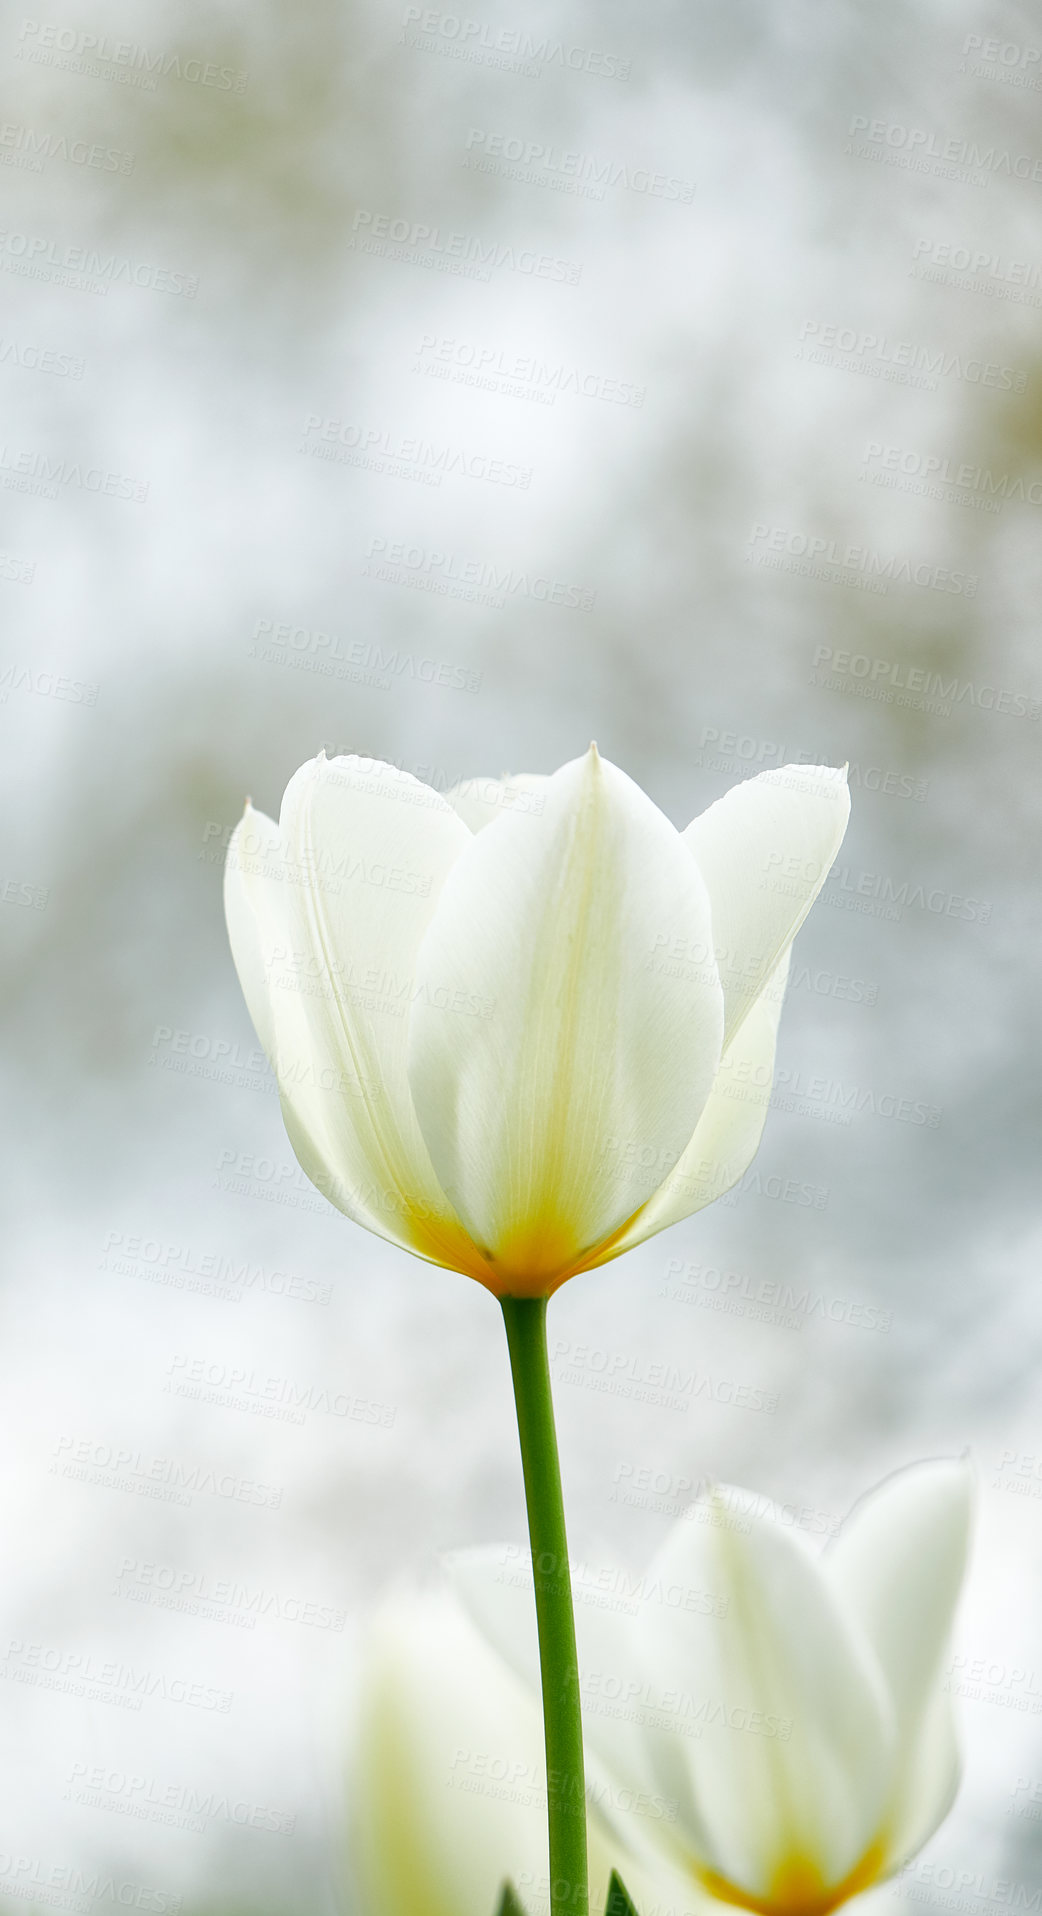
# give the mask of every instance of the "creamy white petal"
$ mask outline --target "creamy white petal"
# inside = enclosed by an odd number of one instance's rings
[[[550,778],[539,814],[506,813],[470,840],[448,877],[418,955],[417,976],[424,986],[412,1013],[409,1076],[417,1116],[443,1189],[509,1292],[534,1294],[554,1287],[648,1198],[692,1135],[719,1065],[723,1002],[713,960],[706,889],[679,835],[638,786],[593,751]],[[660,958],[681,948],[696,959],[695,975],[679,978]],[[451,1016],[444,1004],[473,1005],[479,1015]]]
[[[692,1138],[673,1171],[612,1244],[612,1258],[722,1197],[744,1174],[760,1145],[773,1088],[777,1034],[791,956],[787,950],[758,1000],[740,1026],[723,1057],[709,1098]]]
[[[939,1823],[949,1807],[958,1776],[958,1759],[950,1701],[941,1688],[954,1616],[965,1573],[971,1530],[973,1486],[972,1469],[964,1459],[945,1459],[916,1464],[895,1474],[860,1502],[825,1556],[825,1568],[837,1595],[866,1632],[890,1690],[900,1738],[892,1808],[892,1843],[897,1860],[912,1852]]]
[[[749,1895],[775,1898],[781,1906],[812,1899],[822,1886],[847,1881],[871,1852],[889,1779],[895,1731],[884,1686],[866,1647],[843,1613],[806,1540],[784,1528],[778,1518],[743,1509],[742,1493],[730,1488],[702,1501],[673,1530],[649,1574],[690,1599],[645,1612],[640,1628],[643,1666],[673,1699],[672,1729],[650,1734],[661,1785],[678,1796],[692,1855]]]
[[[730,1042],[805,919],[835,859],[850,816],[846,772],[818,766],[790,765],[768,771],[732,788],[690,824],[683,835],[695,857],[710,892],[716,959],[726,997],[726,1044]]]
[[[439,1263],[480,1275],[481,1265],[438,1184],[413,1111],[405,1065],[410,1012],[415,997],[415,954],[453,864],[471,837],[446,800],[395,768],[353,758],[321,758],[301,766],[286,789],[278,828],[250,813],[236,834],[229,856],[229,927],[248,1004],[276,1069],[288,1135],[304,1171],[332,1202],[367,1228]]]
[[[472,832],[477,832],[503,814],[512,811],[537,815],[543,808],[549,775],[520,773],[498,778],[475,777],[461,782],[445,794],[447,799]]]

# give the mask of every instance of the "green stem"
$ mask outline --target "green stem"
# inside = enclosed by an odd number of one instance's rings
[[[501,1298],[509,1350],[525,1486],[537,1617],[547,1773],[550,1880],[550,1916],[588,1916],[589,1904],[584,1766],[578,1667],[567,1542],[546,1340],[546,1298]]]

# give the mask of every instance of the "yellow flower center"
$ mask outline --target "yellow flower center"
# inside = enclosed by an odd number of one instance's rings
[[[705,1888],[718,1900],[762,1916],[827,1916],[844,1902],[872,1886],[881,1877],[887,1851],[882,1840],[876,1840],[842,1881],[834,1883],[827,1882],[814,1859],[796,1854],[787,1857],[774,1871],[768,1890],[763,1895],[748,1891],[708,1868],[697,1867],[695,1872]]]

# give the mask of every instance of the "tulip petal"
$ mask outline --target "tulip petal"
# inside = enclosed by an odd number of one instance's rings
[[[689,1140],[713,1083],[720,1054],[722,999],[713,956],[706,889],[677,832],[638,787],[593,750],[549,779],[540,814],[506,813],[471,839],[449,874],[419,954],[417,977],[427,988],[414,1004],[408,1069],[417,1116],[443,1190],[497,1274],[504,1294],[547,1295],[646,1200]],[[676,978],[660,953],[678,949],[699,954],[695,977]],[[439,1007],[445,999],[491,1007],[488,1016],[452,1019]]]
[[[772,1094],[777,1033],[790,960],[788,949],[723,1056],[711,1093],[691,1139],[673,1171],[612,1244],[609,1257],[615,1257],[721,1197],[743,1176],[760,1144]]]
[[[508,811],[537,814],[542,811],[549,779],[548,775],[522,774],[507,775],[500,779],[478,777],[463,781],[446,793],[447,801],[473,832],[477,832]]]
[[[263,866],[278,859],[279,833],[277,825],[248,802],[243,817],[232,836],[224,871],[224,907],[232,955],[248,1010],[259,1040],[269,1060],[273,1062],[276,1050],[276,1038],[264,952],[244,867],[250,862]]]
[[[958,1781],[959,1763],[950,1703],[941,1686],[954,1615],[965,1572],[970,1536],[973,1482],[968,1462],[951,1459],[920,1463],[900,1471],[861,1500],[823,1560],[830,1582],[850,1614],[858,1618],[880,1663],[892,1700],[899,1738],[890,1843],[895,1866],[918,1848],[947,1812]]]
[[[806,1540],[783,1527],[780,1516],[748,1509],[748,1493],[720,1489],[675,1526],[650,1573],[668,1587],[692,1593],[692,1603],[646,1607],[639,1624],[643,1665],[672,1697],[675,1722],[671,1732],[651,1733],[650,1741],[661,1784],[678,1796],[694,1862],[749,1897],[813,1906],[824,1890],[867,1868],[889,1779],[894,1729],[886,1695],[873,1660],[846,1618]]]
[[[716,956],[726,1005],[725,1049],[798,932],[820,890],[842,842],[850,810],[845,771],[800,764],[772,769],[732,788],[689,825],[683,835],[695,857],[711,896]]]
[[[337,1207],[372,1231],[429,1259],[483,1278],[487,1274],[438,1184],[413,1112],[405,1065],[416,952],[450,869],[471,838],[445,799],[394,768],[355,758],[322,758],[301,766],[285,791],[279,827],[251,812],[236,831],[229,853],[225,901],[233,953],[255,1027],[275,1066],[289,1139],[305,1172]]]

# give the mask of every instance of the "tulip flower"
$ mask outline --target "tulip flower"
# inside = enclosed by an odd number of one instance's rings
[[[551,776],[469,782],[444,797],[390,766],[350,757],[309,761],[289,781],[278,824],[248,809],[229,847],[224,898],[233,954],[252,1019],[277,1075],[286,1130],[304,1172],[348,1217],[423,1258],[473,1277],[500,1300],[507,1330],[534,1555],[561,1566],[536,1584],[544,1679],[553,1878],[571,1884],[569,1916],[585,1909],[585,1843],[572,1805],[582,1780],[582,1740],[574,1683],[574,1635],[545,1335],[546,1300],[563,1282],[612,1258],[711,1201],[739,1178],[757,1148],[766,1112],[790,946],[836,855],[849,809],[843,773],[795,765],[748,780],[679,832],[635,784],[593,748]]]
[[[226,873],[226,911],[233,954],[252,1019],[277,1074],[287,1132],[304,1171],[347,1216],[426,1260],[466,1273],[500,1296],[547,1296],[574,1274],[605,1262],[721,1195],[743,1173],[758,1145],[768,1102],[787,953],[838,851],[850,806],[843,772],[793,765],[739,784],[680,833],[628,777],[592,750],[550,777],[471,782],[445,797],[387,764],[322,756],[303,765],[286,788],[279,825],[249,808],[231,840]]]
[[[680,1807],[675,1823],[645,1824],[646,1849],[726,1903],[767,1916],[825,1916],[849,1898],[897,1872],[923,1845],[951,1808],[960,1770],[950,1697],[943,1686],[950,1634],[967,1558],[972,1488],[968,1464],[946,1459],[901,1470],[864,1498],[821,1555],[774,1508],[738,1489],[717,1489],[698,1500],[672,1530],[644,1578],[617,1581],[616,1590],[635,1591],[634,1617],[579,1602],[579,1648],[592,1776],[671,1795]],[[516,1564],[516,1550],[463,1552],[452,1565],[457,1594],[515,1672],[531,1680],[534,1652],[523,1580],[503,1566]]]

